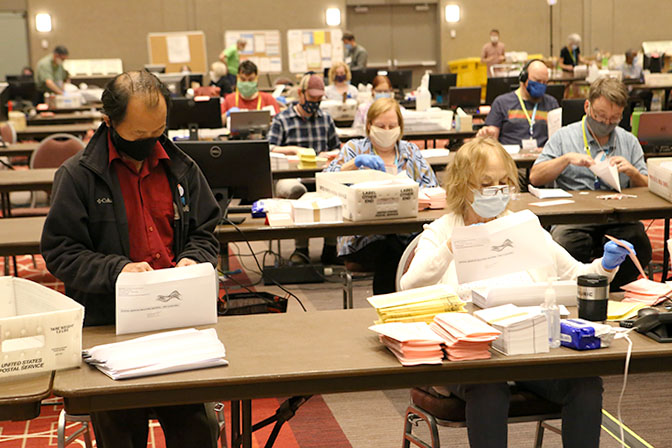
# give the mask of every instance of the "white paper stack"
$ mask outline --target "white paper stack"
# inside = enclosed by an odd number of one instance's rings
[[[532,185],[528,185],[528,191],[534,196],[540,199],[557,198],[571,198],[572,194],[562,189],[558,188],[536,188]]]
[[[430,148],[428,149],[422,149],[421,153],[424,159],[431,165],[435,165],[446,164],[450,163],[450,152],[448,149],[440,148]]]
[[[197,330],[193,328],[154,334],[121,342],[96,346],[83,351],[84,360],[89,364],[96,366],[99,370],[114,380],[131,378],[228,365],[228,361],[224,359],[226,353],[224,346],[217,336],[215,329]]]
[[[441,346],[443,339],[430,329],[428,324],[424,322],[415,322],[413,323],[390,323],[374,325],[368,328],[379,334],[380,341],[398,358],[402,365],[409,366],[423,364],[441,364],[444,354]]]
[[[434,321],[429,325],[431,329],[444,339],[449,360],[453,361],[464,360],[488,359],[492,356],[489,351],[490,343],[498,338],[501,334],[501,332],[469,314],[463,313],[443,313],[435,316]]]
[[[423,210],[428,208],[431,209],[444,209],[446,205],[446,193],[444,189],[440,187],[433,187],[429,188],[420,188],[418,196],[418,209]]]
[[[299,200],[291,201],[292,213],[292,217],[294,224],[330,223],[343,222],[343,206],[340,197],[321,197],[316,193],[306,193]]]
[[[431,322],[437,314],[447,312],[464,311],[464,303],[457,295],[452,287],[448,285],[434,285],[431,286],[369,297],[368,301],[376,310],[380,318],[377,323],[402,322]]]
[[[544,294],[548,286],[547,282],[533,283],[503,284],[495,284],[483,287],[472,288],[472,300],[474,304],[481,308],[489,308],[511,303],[520,306],[528,306],[537,305],[543,300]],[[577,306],[576,298],[577,290],[576,281],[571,280],[552,281],[552,286],[556,294],[556,301],[558,305],[573,306]]]
[[[509,304],[483,310],[475,311],[473,315],[500,331],[502,335],[492,343],[493,348],[507,355],[543,353],[549,351],[548,334],[548,327],[546,317],[540,311],[539,307],[519,307],[513,304]]]

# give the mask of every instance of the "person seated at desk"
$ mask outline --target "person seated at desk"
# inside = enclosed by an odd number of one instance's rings
[[[272,115],[278,114],[279,110],[278,103],[272,95],[268,93],[259,91],[258,84],[258,70],[256,64],[249,60],[245,60],[239,66],[237,77],[236,89],[234,93],[227,95],[222,106],[222,113],[244,109],[247,110],[270,110]]]
[[[365,138],[349,140],[343,147],[338,155],[324,171],[329,172],[371,169],[383,171],[395,175],[399,172],[404,172],[422,187],[434,187],[439,185],[436,176],[416,145],[401,139],[403,132],[403,119],[399,105],[393,98],[381,98],[372,103],[367,114]],[[397,266],[404,250],[414,235],[391,234],[387,235],[353,236],[339,237],[338,241],[339,257],[345,260],[345,265],[354,271],[374,271],[373,288],[374,295],[395,292],[395,279]]]
[[[425,228],[420,238],[411,265],[400,281],[403,290],[438,284],[448,284],[458,288],[458,283],[451,242],[453,229],[488,222],[511,213],[506,210],[511,193],[517,185],[517,172],[515,162],[499,143],[490,138],[477,137],[460,148],[447,170],[444,183],[447,201],[446,214]],[[562,433],[563,447],[599,447],[602,400],[602,380],[598,377],[527,381],[516,381],[517,386],[529,390],[546,399],[562,405]],[[468,377],[465,384],[454,384],[436,388],[443,394],[445,389],[464,399],[469,442],[472,448],[507,447],[507,424],[509,405],[509,387],[506,382],[487,384],[468,384]],[[603,257],[588,264],[579,263],[547,234],[547,248],[539,248],[552,254],[553,264],[526,272],[535,281],[545,281],[550,276],[566,280],[575,279],[580,275],[591,273],[605,275],[611,280],[628,252],[613,242],[606,243]]]
[[[560,56],[559,67],[566,72],[573,72],[574,67],[585,63],[580,54],[580,50],[581,38],[579,34],[573,33],[568,36],[568,44],[561,49]]]
[[[357,128],[364,129],[366,125],[368,110],[374,101],[381,98],[393,98],[394,96],[392,84],[388,77],[384,75],[377,75],[372,82],[372,97],[370,101],[360,104],[355,115],[352,127]],[[399,109],[404,110],[401,105]]]
[[[48,270],[65,284],[66,294],[85,306],[84,326],[115,325],[115,284],[120,272],[139,272],[204,263],[216,265],[220,246],[213,232],[222,215],[215,199],[199,167],[164,135],[170,98],[169,90],[152,74],[144,70],[119,74],[108,84],[102,95],[104,122],[84,150],[64,163],[56,173],[51,196],[52,206],[45,222],[41,240],[41,248]],[[219,430],[212,406],[201,403],[152,408],[163,428],[167,448],[192,446],[216,448]],[[91,415],[98,446],[121,448],[147,447],[149,409],[127,409],[96,412]]]
[[[557,100],[553,97],[545,93],[549,77],[548,69],[542,60],[533,59],[524,66],[519,76],[519,88],[513,92],[506,93],[498,96],[493,102],[492,107],[485,120],[485,126],[478,131],[477,136],[489,136],[506,145],[520,145],[524,148],[534,149],[543,147],[548,138],[547,116],[548,112],[559,107]]]
[[[217,61],[211,64],[210,79],[210,86],[220,87],[220,96],[224,97],[229,94],[233,92],[231,85],[228,79],[228,69],[225,63]]]
[[[628,96],[626,88],[622,82],[612,78],[600,78],[591,84],[588,97],[584,105],[585,115],[581,121],[561,128],[547,143],[530,171],[530,182],[537,187],[555,182],[556,186],[566,190],[610,190],[611,188],[593,174],[589,167],[596,163],[594,159],[608,157],[610,165],[617,166],[621,188],[648,186],[647,168],[640,143],[630,132],[618,127]],[[646,267],[651,259],[652,251],[649,239],[641,222],[624,223],[555,225],[551,230],[554,239],[579,261],[588,262],[596,255],[596,251],[605,239],[605,234],[628,240],[634,245],[641,265]],[[627,260],[610,286],[615,292],[620,286],[637,279],[639,272],[632,261]]]
[[[320,109],[320,103],[324,95],[325,87],[322,77],[313,73],[308,73],[302,77],[297,89],[299,101],[274,116],[268,136],[269,143],[273,152],[289,155],[296,155],[299,148],[313,148],[317,154],[335,156],[340,148],[340,141],[336,133],[336,129],[333,119],[327,112]],[[308,189],[297,179],[280,179],[276,184],[276,196],[286,198],[295,199],[301,197]],[[308,238],[295,239],[296,249],[290,258],[293,263],[305,263],[309,261]],[[321,260],[325,264],[333,264],[337,262],[336,249],[336,238],[330,237],[325,239]]]
[[[42,58],[38,62],[36,68],[36,73],[35,77],[37,90],[43,95],[46,93],[63,94],[63,89],[64,83],[68,80],[69,76],[63,65],[64,61],[68,58],[69,54],[68,49],[61,45],[54,47],[53,53]]]
[[[624,64],[620,67],[624,79],[630,79],[641,80],[642,76],[642,66],[641,62],[637,60],[637,52],[629,48],[625,53],[625,60]]]
[[[357,87],[349,83],[352,77],[349,67],[343,62],[334,62],[328,73],[329,84],[325,90],[325,99],[339,101],[343,101],[347,98],[356,100],[358,93]]]

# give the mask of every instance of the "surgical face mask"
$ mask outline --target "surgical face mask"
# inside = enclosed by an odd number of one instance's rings
[[[592,113],[588,113],[586,119],[589,127],[592,131],[597,137],[604,137],[609,135],[617,127],[618,123],[609,124],[598,121],[592,117]]]
[[[347,42],[344,46],[347,51],[351,51],[353,47],[352,44],[348,43]]]
[[[335,81],[340,83],[346,81],[347,77],[346,75],[335,75],[334,79]]]
[[[543,97],[546,91],[547,85],[542,83],[531,80],[528,80],[526,89],[530,95],[534,98],[539,98]]]
[[[245,98],[250,98],[255,95],[258,91],[258,85],[257,81],[244,81],[238,80],[236,86],[240,94]]]
[[[376,100],[382,98],[392,98],[392,96],[391,92],[374,92],[374,100]]]
[[[319,109],[321,101],[311,101],[305,100],[303,104],[301,104],[302,109],[307,113],[310,115],[312,115],[316,114]]]
[[[490,41],[493,43],[497,43],[499,40],[499,36],[493,35],[490,36]]]
[[[576,44],[572,44],[571,47],[572,50],[574,51],[578,49],[578,45]]]
[[[160,137],[151,137],[149,138],[131,141],[127,140],[120,136],[114,128],[111,128],[111,140],[117,150],[122,152],[134,159],[134,160],[141,161],[145,160],[150,154]]]
[[[399,126],[389,129],[385,129],[372,125],[369,131],[369,137],[372,143],[376,146],[380,148],[389,148],[395,145],[398,140],[400,136],[400,128]]]
[[[473,192],[474,198],[471,206],[474,212],[479,216],[487,219],[494,218],[503,213],[510,200],[510,195],[513,189],[513,188],[506,185],[504,186],[485,187],[481,191],[474,189]]]

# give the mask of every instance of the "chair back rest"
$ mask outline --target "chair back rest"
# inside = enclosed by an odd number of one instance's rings
[[[7,122],[0,125],[0,136],[5,143],[9,144],[13,144],[17,142],[17,135],[14,127],[11,122]]]
[[[40,168],[59,168],[66,160],[82,150],[85,146],[81,139],[69,134],[54,134],[41,141],[37,149],[34,153],[30,161],[30,167],[35,169]]]
[[[221,91],[220,87],[214,86],[202,86],[195,89],[194,90],[194,95],[197,96],[219,97],[220,95],[220,91]]]
[[[408,269],[413,259],[421,234],[419,234],[411,241],[404,251],[401,257],[397,268],[395,282],[395,288],[397,292],[401,290],[400,282],[402,277]]]

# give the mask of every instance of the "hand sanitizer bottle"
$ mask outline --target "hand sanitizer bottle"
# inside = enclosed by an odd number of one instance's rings
[[[560,346],[560,312],[556,302],[556,294],[552,284],[553,280],[550,276],[548,280],[548,285],[546,290],[543,304],[541,306],[542,311],[545,315],[547,320],[548,326],[549,348],[556,348]]]

